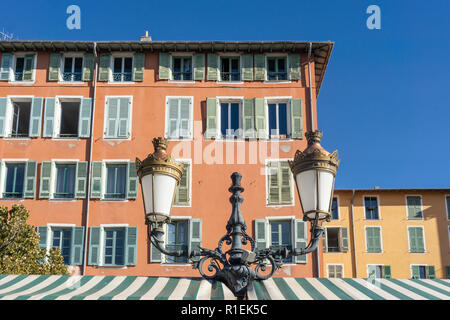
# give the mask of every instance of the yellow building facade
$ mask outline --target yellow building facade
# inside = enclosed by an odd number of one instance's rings
[[[438,278],[443,279],[450,278],[450,189],[366,189],[344,190],[335,190],[333,200],[332,217],[331,221],[323,225],[326,230],[322,244],[324,250],[322,267],[323,275],[327,277],[362,278],[374,277],[385,278]]]

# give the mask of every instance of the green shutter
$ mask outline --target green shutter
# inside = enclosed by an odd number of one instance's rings
[[[417,246],[418,252],[422,253],[425,252],[424,243],[424,230],[421,228],[416,228],[416,236]]]
[[[323,252],[328,252],[327,239],[327,229],[325,226],[323,234],[323,240],[322,245],[323,243]]]
[[[93,161],[92,164],[92,170],[91,177],[92,175],[91,186],[91,198],[96,199],[102,198],[101,197],[102,176],[102,166],[103,166],[101,161]]]
[[[291,204],[292,202],[291,185],[292,176],[291,171],[289,165],[287,161],[280,161],[279,164],[279,169],[280,187],[281,203],[284,204]]]
[[[161,53],[163,52],[159,53],[159,80],[169,80],[170,74],[170,63],[171,55],[168,53]]]
[[[414,266],[410,267],[412,268],[412,278],[415,279],[419,279],[420,277],[420,275],[419,266]]]
[[[27,54],[26,56],[25,54],[24,64],[23,77],[23,81],[32,81],[33,76],[34,60],[35,54]]]
[[[242,80],[245,81],[253,81],[253,55],[251,54],[245,54],[241,56],[242,62],[242,70],[241,68]]]
[[[50,56],[49,68],[48,77],[48,81],[57,81],[59,80],[59,76],[61,63],[61,54],[57,53],[51,53]]]
[[[200,219],[191,219],[190,222],[190,229],[189,227],[190,232],[189,251],[189,255],[192,251],[196,250],[198,251],[202,244],[202,220]],[[192,261],[196,261],[200,260],[200,257],[195,257],[191,259]]]
[[[415,228],[410,227],[409,229],[408,227],[409,240],[410,252],[417,252],[417,244],[416,237]]]
[[[208,54],[207,57],[207,80],[210,81],[218,81],[219,79],[219,65],[218,60],[219,62],[219,56],[215,54]]]
[[[12,65],[13,55],[9,53],[2,53],[2,58],[0,68],[0,81],[8,81],[10,78],[10,70]]]
[[[446,266],[446,279],[450,279],[450,266]]]
[[[158,262],[162,262],[162,255],[161,251],[160,251],[151,243],[150,261],[151,262],[153,263]],[[164,237],[162,237],[163,242],[160,244],[163,245],[164,243]],[[152,239],[151,237],[151,241],[154,241],[153,237]]]
[[[294,230],[295,249],[297,249],[306,248],[307,242],[307,229],[306,222],[303,222],[305,221],[299,219],[295,219]],[[307,263],[307,254],[295,257],[295,262],[298,263]]]
[[[194,76],[194,80],[204,80],[205,78],[205,54],[194,54],[193,57],[193,64]]]
[[[207,139],[215,138],[217,135],[218,126],[217,123],[217,99],[215,98],[207,98],[206,101],[206,130],[205,134]]]
[[[89,253],[88,264],[91,265],[98,265],[99,263],[100,249],[100,234],[101,228],[99,227],[91,227],[90,230],[89,249]]]
[[[262,250],[267,248],[266,224],[266,219],[255,219],[254,221],[255,229],[254,233],[254,237],[256,244],[256,249]]]
[[[243,124],[244,138],[254,138],[256,137],[255,132],[255,99],[251,98],[246,98],[243,102]]]
[[[37,232],[38,232],[40,236],[39,243],[39,248],[42,249],[46,249],[47,247],[48,228],[47,226],[38,226],[37,228]]]
[[[342,227],[341,229],[340,227],[341,235],[342,251],[345,252],[349,251],[348,250],[348,228],[346,227]]]
[[[188,163],[184,163],[184,171],[179,184],[178,184],[175,196],[174,204],[177,205],[189,205],[190,200],[189,196],[190,176],[190,164]]]
[[[385,265],[384,267],[383,265],[384,277],[384,278],[389,279],[391,278],[391,266],[389,265]]]
[[[90,137],[90,126],[91,118],[92,102],[92,98],[82,98],[80,106],[81,106],[79,114],[79,121],[78,136],[81,137]]]
[[[376,265],[368,265],[368,278],[376,278]]]
[[[70,265],[82,265],[83,261],[84,238],[84,226],[79,226],[81,227],[73,227],[72,230],[72,235],[71,252],[70,256],[71,258]]]
[[[288,57],[289,66],[289,70],[290,80],[301,80],[301,69],[300,58],[300,54],[289,54]]]
[[[83,199],[86,198],[88,169],[88,162],[84,161],[78,161],[76,165],[76,172],[75,193],[75,198],[79,199]]]
[[[39,137],[41,132],[42,109],[43,107],[43,98],[41,97],[34,97],[32,100],[30,115],[29,134],[30,137]]]
[[[6,97],[0,97],[0,137],[4,137],[5,135],[6,121],[7,103],[8,102]]]
[[[410,246],[410,252],[417,253],[422,253],[425,251],[424,244],[423,229],[419,227],[410,227],[409,229],[408,227]]]
[[[109,81],[110,67],[110,63],[111,55],[109,54],[100,54],[99,71],[98,81]]]
[[[407,203],[408,219],[413,220],[418,219],[422,219],[423,217],[422,209],[421,198],[420,196],[407,196]]]
[[[255,125],[257,133],[257,137],[260,138],[267,138],[266,121],[266,116],[264,99],[262,98],[255,98]]]
[[[41,164],[41,172],[40,185],[39,198],[43,199],[46,198],[48,199],[50,196],[51,176],[52,161],[43,161]]]
[[[264,81],[265,79],[266,72],[265,59],[265,55],[263,54],[255,54],[254,57],[254,64],[255,76],[255,80],[259,80]]]
[[[292,99],[291,108],[292,134],[292,138],[295,139],[302,139],[303,135],[303,128],[302,107],[302,99]]]
[[[130,120],[131,102],[131,98],[119,98],[120,103],[119,107],[118,122],[118,126],[117,137],[122,138],[126,138],[130,137]]]
[[[116,137],[117,130],[118,116],[118,112],[120,101],[119,103],[119,98],[107,98],[106,105],[107,103],[107,110],[105,128],[104,135],[108,138],[112,138]]]
[[[133,80],[136,81],[143,81],[144,77],[145,61],[145,54],[143,53],[136,53],[135,55],[134,53],[134,58],[133,76]]]
[[[46,98],[45,105],[44,118],[43,137],[53,137],[54,125],[55,120],[56,98]]]
[[[367,252],[374,253],[380,253],[381,251],[381,239],[380,228],[376,227],[367,227],[366,230],[367,251]]]
[[[95,58],[94,54],[90,53],[85,53],[83,59],[83,67],[82,80],[85,81],[92,81],[93,79],[94,70],[95,66]]]
[[[136,199],[138,195],[138,178],[136,170],[136,164],[133,160],[133,162],[128,162],[128,171],[127,192],[127,199]]]
[[[435,279],[436,277],[435,271],[435,267],[433,266],[428,266],[427,269],[428,279]]]
[[[125,257],[126,265],[136,265],[137,257],[137,227],[127,227],[126,230],[126,248]]]
[[[280,199],[279,170],[278,162],[269,161],[267,167],[267,171],[268,170],[267,174],[268,184],[268,204],[278,204],[280,203]]]
[[[26,164],[25,174],[24,189],[24,198],[34,198],[35,196],[36,175],[37,171],[37,161],[27,161]]]

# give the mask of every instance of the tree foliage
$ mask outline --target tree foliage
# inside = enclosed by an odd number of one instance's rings
[[[28,274],[51,275],[68,275],[67,265],[65,267],[63,258],[59,249],[51,250],[47,254],[46,249],[39,248],[39,242],[40,236],[33,226],[27,224],[27,220],[29,216],[29,211],[22,205],[14,205],[10,210],[4,206],[0,206],[0,274]]]

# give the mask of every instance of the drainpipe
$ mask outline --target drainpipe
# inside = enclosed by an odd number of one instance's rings
[[[94,121],[95,115],[96,93],[97,80],[98,66],[97,44],[95,41],[93,48],[95,68],[93,76],[94,81],[94,85],[92,97],[92,107],[91,118],[90,137],[89,156],[88,169],[88,177],[86,183],[86,190],[87,198],[86,213],[85,230],[84,248],[84,253],[82,269],[81,275],[85,275],[86,264],[87,260],[88,236],[89,219],[90,199],[90,194],[91,170],[93,142],[94,141],[93,137]]]
[[[312,94],[311,69],[311,63],[310,65],[311,60],[312,46],[312,42],[309,42],[308,59],[308,63],[309,83],[309,90],[310,110],[310,121],[311,125],[310,127],[312,132],[314,131],[313,112]]]
[[[354,219],[354,203],[355,189],[352,189],[351,207],[350,214],[351,215],[350,220],[350,226],[352,230],[352,248],[351,253],[354,267],[353,270],[353,278],[357,278],[357,261],[355,243],[355,238]]]

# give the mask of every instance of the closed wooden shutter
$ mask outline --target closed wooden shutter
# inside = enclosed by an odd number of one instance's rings
[[[433,266],[428,266],[427,269],[428,279],[434,279],[436,278],[435,271],[435,267]]]
[[[83,98],[82,100],[81,98],[79,117],[79,121],[78,136],[81,137],[90,137],[90,128],[91,118],[92,102],[92,98]]]
[[[425,252],[424,243],[423,229],[420,227],[409,227],[408,230],[409,234],[410,248],[410,252],[421,253]]]
[[[256,137],[255,132],[255,103],[254,99],[250,98],[250,99],[246,98],[243,102],[243,125],[244,137],[247,138],[252,138]]]
[[[202,220],[200,219],[191,219],[190,222],[190,230],[189,235],[190,233],[189,250],[189,254],[193,251],[199,251],[202,244]],[[190,260],[195,261],[201,260],[200,259],[200,257],[195,257]]]
[[[94,54],[90,53],[85,53],[83,59],[83,67],[82,80],[85,81],[92,81],[95,67],[95,58]]]
[[[43,137],[53,137],[54,133],[55,120],[56,102],[56,98],[46,98],[45,105],[44,118]]]
[[[253,81],[253,55],[251,54],[245,54],[241,56],[242,62],[242,67],[241,71],[242,75],[242,80],[245,81]]]
[[[72,233],[71,254],[70,253],[71,260],[70,265],[82,265],[83,261],[84,239],[84,226],[81,226],[77,227],[73,227],[72,229]]]
[[[8,98],[2,97],[0,97],[0,137],[4,137],[5,135],[6,122],[6,118],[7,108]]]
[[[417,219],[421,219],[423,218],[422,205],[421,197],[419,196],[407,196],[407,201],[408,219],[413,220]]]
[[[48,76],[48,80],[51,81],[57,81],[59,80],[59,76],[61,63],[61,54],[57,53],[51,53],[50,58],[49,69]]]
[[[419,279],[420,277],[420,275],[419,266],[413,266],[411,267],[412,273],[412,278],[415,279]]]
[[[86,198],[87,193],[86,192],[87,185],[88,167],[88,162],[84,161],[78,161],[76,165],[76,171],[75,192],[75,198],[79,199],[83,199]]]
[[[291,103],[291,107],[292,133],[292,138],[295,139],[302,139],[303,135],[303,128],[302,107],[302,99],[292,99]]]
[[[110,67],[111,54],[100,54],[99,68],[99,72],[98,81],[109,81]]]
[[[2,58],[0,68],[0,81],[6,81],[10,80],[10,70],[12,65],[13,55],[9,53],[2,53]]]
[[[194,80],[204,80],[205,78],[205,54],[194,54],[193,57],[193,64],[194,76]]]
[[[289,54],[288,57],[289,68],[289,72],[290,80],[301,80],[300,54]]]
[[[367,226],[366,231],[367,251],[371,253],[380,253],[381,251],[381,235],[380,228],[378,227],[368,227]]]
[[[153,263],[158,262],[162,262],[162,255],[161,251],[159,251],[151,242],[150,257],[150,262]],[[163,240],[162,245],[164,245],[164,237],[161,239]],[[151,241],[154,241],[153,237],[152,239],[151,237]]]
[[[43,98],[41,97],[35,97],[32,99],[30,115],[29,136],[32,137],[39,137],[41,132],[42,108],[43,110]]]
[[[279,204],[280,202],[280,188],[278,174],[279,176],[278,163],[276,162],[268,162],[267,174],[268,182],[268,204]]]
[[[130,129],[129,131],[130,126],[131,100],[130,98],[120,98],[119,100],[120,102],[118,118],[119,123],[118,124],[118,130],[117,137],[122,138],[126,138],[130,136]]]
[[[158,76],[159,74],[159,80],[169,80],[170,74],[170,63],[171,55],[168,53],[161,53],[163,52],[159,53],[159,71]]]
[[[279,164],[279,169],[280,185],[281,203],[284,204],[291,204],[292,202],[291,186],[292,174],[289,166],[287,161],[280,161]]]
[[[255,98],[255,125],[257,133],[257,137],[261,139],[267,138],[266,121],[266,116],[264,99],[262,98]]]
[[[133,70],[133,81],[137,81],[140,82],[144,80],[145,60],[145,54],[143,53],[136,53],[135,55],[134,53],[133,65],[134,63]]]
[[[126,246],[125,257],[126,265],[136,265],[137,257],[137,227],[127,227],[126,230]]]
[[[218,81],[219,79],[219,56],[216,54],[208,54],[207,57],[207,80],[210,81]]]
[[[133,162],[128,162],[128,173],[127,194],[127,199],[136,199],[138,195],[138,178],[136,170],[136,164],[133,160]]]
[[[184,163],[184,171],[179,184],[178,184],[175,196],[174,204],[177,205],[189,205],[190,201],[189,195],[190,177],[190,164],[188,163]]]
[[[303,222],[305,221],[299,219],[295,219],[294,228],[294,248],[297,249],[305,249],[307,245],[307,229],[306,222]],[[307,254],[295,257],[295,262],[298,263],[307,263]]]
[[[100,251],[100,244],[101,228],[99,227],[91,227],[90,230],[89,249],[89,253],[88,264],[91,265],[98,265],[99,263]]]
[[[49,198],[51,190],[50,191],[51,183],[51,172],[52,162],[50,161],[43,161],[41,165],[41,172],[40,187],[39,198],[43,199],[45,198]]]
[[[215,98],[207,98],[206,101],[206,130],[205,135],[207,139],[215,138],[217,135],[218,126],[217,125],[217,99]]]
[[[265,55],[263,54],[255,54],[254,57],[254,64],[255,80],[257,80],[264,81],[265,79],[266,72],[265,59]]]
[[[24,64],[23,77],[23,81],[31,81],[33,80],[33,76],[34,62],[35,54],[27,54],[25,55]]]
[[[24,198],[34,198],[35,196],[36,175],[37,171],[37,161],[27,161],[26,164],[25,174],[24,189]]]

